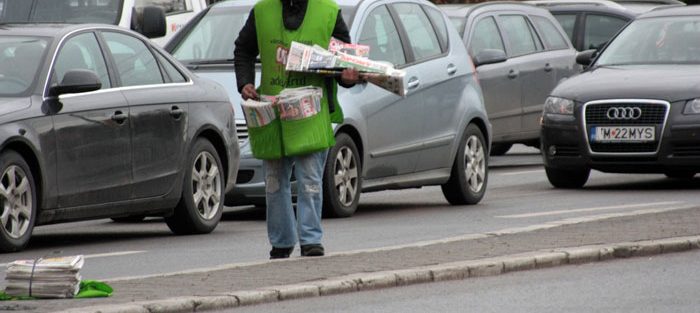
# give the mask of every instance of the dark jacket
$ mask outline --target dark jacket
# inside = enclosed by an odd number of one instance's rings
[[[234,62],[238,91],[241,92],[242,88],[247,84],[255,84],[255,65],[256,59],[259,53],[255,20],[254,9],[253,8],[235,43],[234,58]],[[283,5],[283,22],[286,29],[291,30],[295,30],[300,27],[305,15],[309,0],[281,0]],[[339,10],[332,36],[337,39],[347,43],[351,40],[348,29]],[[351,87],[355,84],[345,85],[339,77],[335,77],[338,84],[347,88]]]

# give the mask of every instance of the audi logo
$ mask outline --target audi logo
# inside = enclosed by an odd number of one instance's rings
[[[635,120],[640,118],[642,114],[641,108],[637,107],[612,107],[607,110],[606,115],[608,119],[615,120]]]

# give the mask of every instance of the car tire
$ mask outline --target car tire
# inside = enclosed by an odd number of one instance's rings
[[[29,166],[20,154],[14,151],[8,150],[0,154],[0,220],[2,224],[0,232],[0,252],[12,252],[19,251],[25,248],[29,241],[36,221],[38,201],[37,203],[36,185]]]
[[[590,173],[590,169],[587,168],[583,169],[579,169],[575,170],[554,168],[545,166],[545,170],[547,177],[549,181],[554,187],[559,188],[568,188],[566,189],[580,188],[585,185],[589,177]]]
[[[357,146],[349,135],[345,133],[340,133],[335,137],[336,144],[330,148],[325,166],[323,182],[323,216],[339,218],[352,216],[356,211],[360,198],[362,181],[361,177],[362,167]]]
[[[224,203],[224,170],[217,152],[212,144],[207,140],[201,138],[196,140],[190,151],[186,164],[181,198],[172,215],[165,218],[168,227],[176,234],[181,235],[210,233],[215,229],[221,219]]]
[[[476,125],[470,124],[467,128],[460,141],[452,168],[449,180],[441,186],[443,194],[449,203],[455,205],[476,204],[480,202],[484,195],[486,190],[488,179],[488,163],[487,148],[483,133]]]
[[[493,156],[501,156],[507,153],[511,148],[513,144],[511,143],[493,143],[490,150],[490,155]]]

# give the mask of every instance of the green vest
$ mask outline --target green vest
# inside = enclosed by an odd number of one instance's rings
[[[321,100],[321,114],[325,115],[328,121],[328,130],[330,134],[329,147],[335,144],[331,122],[342,123],[343,119],[343,114],[337,99],[337,85],[334,79],[317,74],[293,73],[285,72],[286,59],[292,41],[299,42],[310,46],[317,45],[327,49],[334,30],[339,9],[336,3],[331,0],[309,0],[305,16],[301,26],[296,30],[288,30],[284,28],[282,12],[282,4],[280,0],[260,0],[254,8],[258,45],[262,66],[259,93],[266,95],[278,95],[284,88],[293,88],[313,85],[323,88],[324,94]],[[334,98],[334,113],[329,114],[328,97]],[[327,84],[328,79],[331,83]]]

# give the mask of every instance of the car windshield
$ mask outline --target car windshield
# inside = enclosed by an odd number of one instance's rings
[[[10,0],[0,0],[0,23],[46,22],[90,23],[98,23],[117,24],[119,21],[121,10],[123,0]]]
[[[47,39],[35,37],[7,36],[0,36],[0,96],[19,96],[27,93],[29,88],[32,84],[41,65],[44,54],[48,43]]]
[[[232,61],[233,55],[236,40],[240,31],[248,18],[251,8],[249,7],[225,7],[223,8],[213,8],[205,15],[173,49],[172,54],[175,58],[182,62]],[[347,25],[351,25],[354,8],[350,7],[342,7],[341,12]],[[227,36],[220,36],[221,33],[233,35]]]
[[[700,64],[700,16],[678,16],[676,17],[663,17],[642,19],[634,21],[618,35],[602,53],[596,62],[596,66],[643,64]]]

